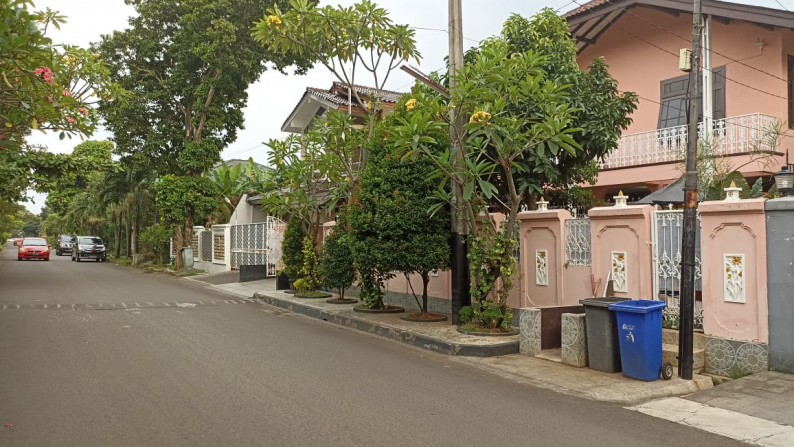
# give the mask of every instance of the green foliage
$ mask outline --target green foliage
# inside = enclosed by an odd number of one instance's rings
[[[448,184],[462,191],[463,203],[453,203],[453,211],[471,232],[472,293],[478,301],[475,312],[488,312],[481,324],[492,325],[492,308],[498,308],[505,321],[509,309],[506,304],[516,269],[513,253],[516,245],[514,230],[520,205],[531,196],[539,197],[546,188],[562,189],[594,178],[597,171],[595,161],[616,147],[620,133],[632,122],[628,116],[636,107],[636,95],[619,91],[603,60],[595,60],[586,72],[579,69],[576,49],[565,20],[548,8],[528,20],[514,14],[505,24],[502,36],[489,39],[467,54],[465,68],[455,76],[457,87],[449,100],[414,89],[411,109],[390,131],[396,154],[404,158],[426,157],[434,162],[442,188],[436,192],[436,198],[450,201],[453,196],[444,187]],[[435,152],[440,142],[438,138],[451,124],[444,121],[451,109],[469,118],[468,123],[452,122],[464,136],[462,143],[463,166],[457,164],[455,150]],[[493,209],[506,212],[506,221],[498,227],[485,216]]]
[[[65,18],[54,11],[32,12],[33,2],[29,0],[8,0],[0,10],[0,80],[3,86],[0,90],[0,149],[20,150],[25,144],[24,139],[33,130],[53,130],[60,133],[61,138],[91,134],[99,120],[91,107],[95,100],[94,95],[111,99],[114,87],[108,80],[108,72],[102,61],[86,50],[74,46],[53,44],[47,33],[51,26],[59,29]]]
[[[750,198],[760,198],[763,194],[763,182],[762,178],[759,177],[754,183],[751,188],[750,194]]]
[[[214,212],[211,221],[214,223],[227,223],[242,198],[242,196],[248,192],[253,191],[255,182],[265,182],[264,174],[250,158],[247,165],[237,164],[230,166],[223,162],[217,167],[209,171],[206,175],[217,187],[219,195],[218,200],[218,206]]]
[[[120,156],[143,154],[143,159],[133,161],[146,163],[159,174],[198,175],[212,166],[219,158],[219,151],[236,139],[238,130],[243,126],[243,112],[248,98],[247,87],[259,78],[270,61],[279,69],[298,62],[302,71],[308,65],[292,54],[266,52],[251,36],[251,24],[263,16],[268,8],[276,5],[285,6],[285,1],[261,1],[242,3],[229,0],[161,0],[157,1],[129,0],[136,10],[127,29],[103,37],[97,49],[109,63],[113,76],[124,89],[134,93],[111,103],[103,101],[101,107],[109,129],[114,135]]]
[[[732,171],[726,175],[717,177],[713,181],[710,187],[707,188],[705,200],[723,200],[726,196],[724,189],[730,186],[733,182],[736,187],[742,188],[739,193],[740,199],[749,199],[752,195],[752,190],[749,184],[740,171]]]
[[[277,4],[254,25],[253,37],[271,52],[282,54],[299,54],[321,64],[329,70],[337,80],[349,87],[356,102],[364,108],[370,118],[368,136],[372,134],[373,124],[380,109],[377,97],[363,97],[352,86],[358,83],[382,90],[391,71],[412,58],[418,61],[420,56],[416,46],[413,30],[406,25],[396,25],[389,19],[387,11],[368,0],[363,0],[349,7],[339,6],[320,6],[313,0],[290,0],[290,10],[282,10]],[[363,73],[368,73],[372,80],[363,82],[355,77]]]
[[[158,265],[162,264],[164,256],[168,254],[168,244],[172,234],[169,228],[165,225],[160,224],[156,224],[148,227],[142,231],[140,236],[144,251],[152,256],[156,261]]]
[[[418,273],[423,277],[422,301],[419,305],[422,312],[427,312],[429,271],[448,268],[450,256],[448,239],[450,226],[450,217],[447,207],[438,208],[436,212],[430,215],[429,211],[437,201],[429,195],[437,188],[438,182],[434,175],[435,165],[428,159],[401,159],[391,155],[392,148],[385,136],[385,131],[395,118],[403,114],[399,106],[397,110],[378,130],[384,132],[384,140],[374,138],[368,149],[371,159],[362,175],[359,196],[351,207],[351,232],[356,241],[355,247],[365,247],[373,255],[368,259],[379,263],[371,268],[381,272],[400,272],[407,275]],[[444,151],[445,147],[437,147],[436,151]]]
[[[304,264],[303,244],[306,234],[301,219],[293,218],[288,221],[282,242],[282,261],[284,264],[284,273],[291,279],[297,279],[299,276]]]
[[[459,318],[461,323],[469,323],[473,320],[474,314],[474,308],[470,306],[463,306],[459,312]]]
[[[299,278],[293,282],[293,286],[300,294],[307,292],[311,290],[309,281],[305,278]]]
[[[351,249],[352,235],[337,225],[324,240],[319,268],[323,284],[330,289],[334,289],[339,291],[340,298],[344,299],[344,290],[350,287],[355,279],[356,272]]]
[[[217,204],[217,187],[212,181],[205,177],[165,175],[156,186],[158,205],[160,209],[162,222],[170,225],[184,223],[190,215],[199,217],[206,216],[214,210]]]
[[[304,261],[300,272],[302,277],[306,282],[307,291],[315,291],[321,286],[321,279],[319,267],[320,257],[317,251],[314,239],[309,235],[304,239],[302,252]]]

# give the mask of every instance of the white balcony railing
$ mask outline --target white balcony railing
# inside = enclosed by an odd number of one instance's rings
[[[618,144],[618,148],[611,152],[600,165],[601,169],[610,169],[673,162],[683,159],[686,151],[688,129],[686,125],[621,136]],[[726,155],[739,154],[757,151],[776,151],[778,138],[776,130],[779,120],[775,117],[757,113],[732,117],[713,121],[713,129],[709,138],[704,138],[703,123],[699,123],[699,138],[709,144],[714,155]]]

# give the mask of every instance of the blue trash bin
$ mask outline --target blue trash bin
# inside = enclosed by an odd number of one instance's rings
[[[663,301],[643,300],[627,301],[611,304],[608,308],[616,312],[620,353],[623,372],[625,376],[645,381],[656,381],[660,376],[662,365],[662,310],[667,306]]]

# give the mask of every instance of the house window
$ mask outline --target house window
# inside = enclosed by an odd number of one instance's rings
[[[794,128],[794,56],[788,54],[788,116],[789,128]]]
[[[687,96],[689,85],[689,74],[661,81],[660,86],[660,109],[658,125],[659,129],[683,125],[687,124],[687,115],[688,107]],[[713,119],[725,119],[725,66],[712,69],[712,99]]]

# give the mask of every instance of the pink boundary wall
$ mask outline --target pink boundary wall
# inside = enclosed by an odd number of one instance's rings
[[[565,222],[572,217],[567,210],[550,210],[548,211],[530,211],[519,213],[518,218],[520,223],[519,232],[521,255],[519,263],[520,281],[520,308],[571,305],[577,305],[581,299],[593,296],[590,287],[590,267],[570,267],[566,266],[565,237]],[[545,285],[537,284],[536,275],[538,267],[536,263],[537,250],[546,250],[547,281]]]
[[[709,335],[730,339],[768,343],[768,318],[766,252],[766,228],[764,209],[765,199],[746,199],[748,200],[704,202],[699,207],[701,219],[701,247],[703,275],[704,332]],[[726,301],[724,270],[724,259],[725,255],[744,255],[744,302],[732,302]]]
[[[652,206],[637,206],[592,208],[589,213],[591,229],[591,266],[566,266],[565,239],[565,223],[571,216],[566,210],[531,211],[519,213],[519,239],[521,255],[518,266],[519,274],[508,304],[514,308],[577,305],[580,299],[592,296],[590,273],[601,280],[596,296],[602,296],[612,264],[611,252],[625,252],[627,279],[625,292],[616,291],[613,295],[636,299],[655,299],[653,288]],[[704,332],[710,336],[748,341],[768,342],[768,319],[764,198],[746,200],[705,202],[699,205],[701,220],[701,249],[704,319]],[[723,255],[744,254],[745,303],[725,302]],[[429,296],[450,300],[451,280],[449,271],[440,271],[437,276],[432,276],[429,285]],[[536,250],[547,250],[548,285],[537,285],[535,279],[536,268],[535,257]],[[387,282],[386,291],[412,294],[405,276],[399,275]],[[411,279],[414,289],[420,293],[422,280],[415,274]],[[492,214],[492,218],[499,224],[505,218],[500,214]],[[336,223],[328,222],[323,225],[323,235]]]
[[[614,296],[636,299],[654,299],[652,278],[653,272],[652,241],[650,224],[653,207],[649,205],[642,206],[610,207],[593,208],[589,212],[591,223],[591,268],[596,280],[602,279],[596,295],[601,296],[612,268],[611,252],[625,252],[626,278],[626,292],[615,291]]]

